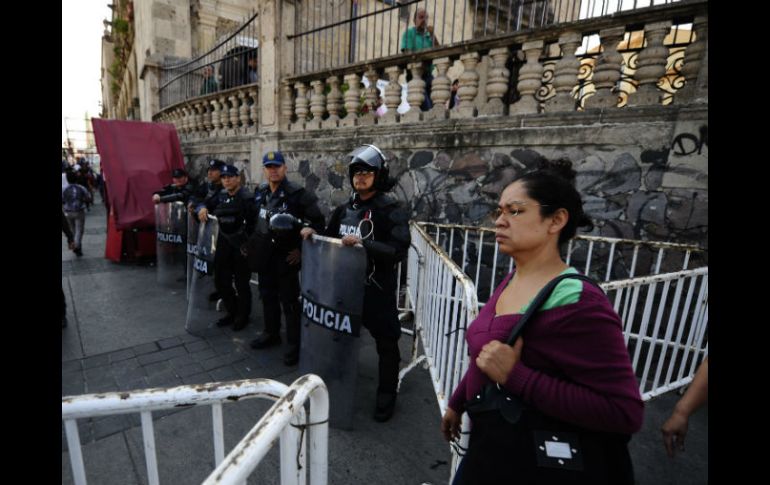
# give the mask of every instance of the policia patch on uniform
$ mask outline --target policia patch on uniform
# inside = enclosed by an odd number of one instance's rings
[[[332,331],[360,337],[361,317],[356,316],[339,311],[325,306],[309,299],[303,294],[301,298],[302,300],[302,313],[309,321]]]

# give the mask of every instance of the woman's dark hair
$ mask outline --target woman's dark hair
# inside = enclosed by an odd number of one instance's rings
[[[518,181],[522,182],[527,192],[529,197],[541,204],[540,213],[543,218],[555,213],[558,209],[563,208],[568,212],[569,216],[567,223],[560,233],[558,243],[562,244],[574,237],[578,227],[587,227],[586,231],[593,230],[593,224],[583,211],[582,199],[575,187],[576,172],[572,167],[572,162],[565,158],[553,160],[542,159],[535,170],[530,171],[515,178],[512,183]]]

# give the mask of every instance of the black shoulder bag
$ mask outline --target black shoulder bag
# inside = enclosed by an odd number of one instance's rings
[[[589,430],[545,415],[496,383],[490,383],[465,406],[473,425],[469,447],[461,466],[458,470],[453,485],[520,484],[547,484],[551,483],[633,485],[633,470],[627,448],[630,435]],[[506,343],[512,345],[560,281],[569,278],[579,279],[598,286],[591,278],[577,274],[558,275],[542,288],[511,333]]]

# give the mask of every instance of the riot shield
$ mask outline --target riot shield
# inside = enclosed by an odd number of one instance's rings
[[[194,268],[195,258],[198,252],[197,246],[198,234],[200,226],[197,216],[189,211],[187,212],[187,242],[186,246],[187,260],[187,269],[186,273],[187,277],[187,283],[186,298],[189,302],[192,282],[195,273]]]
[[[167,287],[181,287],[185,285],[187,224],[187,210],[181,202],[155,204],[156,240],[157,274],[158,283]]]
[[[355,393],[363,302],[366,265],[365,250],[361,247],[343,247],[339,239],[313,236],[313,240],[304,240],[302,248],[301,286],[302,321],[301,328],[301,346],[299,367],[301,374],[312,373],[319,375],[325,382],[329,391],[330,407],[329,422],[331,426],[342,429],[352,428],[353,405]]]
[[[187,332],[199,336],[206,335],[207,330],[214,328],[217,317],[215,302],[209,302],[209,295],[215,291],[215,287],[213,274],[214,270],[214,261],[219,230],[216,217],[210,216],[206,223],[198,223],[198,236],[193,259],[193,269],[185,328]]]

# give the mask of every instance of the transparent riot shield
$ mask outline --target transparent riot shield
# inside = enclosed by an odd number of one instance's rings
[[[187,223],[187,211],[181,202],[155,204],[156,242],[157,276],[158,283],[167,287],[185,287]]]
[[[366,264],[365,250],[361,247],[343,247],[338,239],[314,236],[312,241],[304,240],[302,248],[301,288],[302,321],[301,326],[301,346],[299,367],[301,374],[312,373],[319,375],[325,382],[329,391],[330,407],[329,424],[335,428],[348,429],[352,427],[353,406],[356,386],[357,367],[360,342],[360,334]]]
[[[187,216],[187,242],[186,246],[187,260],[187,269],[186,273],[187,277],[187,284],[186,297],[189,302],[192,282],[195,271],[194,268],[195,257],[198,252],[197,245],[198,235],[200,224],[196,215],[188,211]]]
[[[219,229],[217,219],[210,215],[206,223],[198,223],[198,234],[196,248],[196,253],[193,257],[193,268],[185,329],[189,333],[199,336],[206,335],[208,330],[214,328],[217,317],[215,302],[209,302],[209,295],[215,291],[214,276],[214,260]]]

